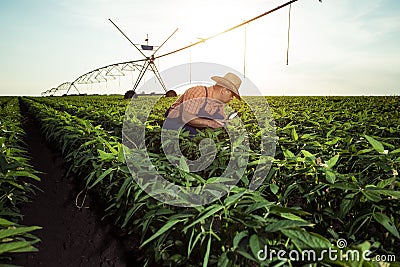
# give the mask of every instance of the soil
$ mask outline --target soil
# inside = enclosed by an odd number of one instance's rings
[[[37,225],[43,228],[33,233],[41,239],[40,243],[35,245],[40,251],[31,253],[23,253],[15,255],[11,264],[30,267],[39,266],[66,266],[70,267],[79,266],[113,266],[117,267],[134,266],[142,266],[135,259],[134,253],[137,244],[125,240],[118,235],[118,231],[112,227],[110,223],[101,220],[101,214],[98,210],[103,208],[98,206],[93,196],[87,195],[83,208],[78,208],[75,204],[75,200],[80,191],[76,177],[66,175],[68,167],[59,153],[52,150],[52,146],[47,143],[40,131],[38,123],[29,116],[21,105],[21,112],[25,117],[24,128],[27,135],[24,140],[31,160],[31,165],[40,172],[41,182],[32,182],[41,190],[36,190],[36,194],[30,202],[21,207],[21,213],[25,215],[20,223],[24,225]],[[84,197],[80,197],[80,203]]]

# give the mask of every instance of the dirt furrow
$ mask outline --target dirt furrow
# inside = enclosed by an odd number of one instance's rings
[[[44,228],[33,233],[42,239],[37,246],[40,252],[20,254],[16,256],[12,263],[23,266],[116,266],[136,266],[136,264],[128,262],[128,250],[109,225],[99,219],[101,215],[96,212],[95,205],[88,195],[85,202],[85,207],[80,209],[76,207],[75,200],[79,190],[73,176],[66,176],[67,170],[66,164],[62,157],[49,145],[41,134],[39,126],[22,106],[21,110],[26,119],[24,123],[24,127],[27,134],[25,140],[31,159],[31,165],[40,172],[41,182],[34,183],[39,189],[31,202],[22,207],[22,213],[24,217],[20,224],[29,225],[38,225]]]

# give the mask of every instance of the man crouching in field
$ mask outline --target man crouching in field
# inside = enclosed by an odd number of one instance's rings
[[[224,126],[226,122],[226,116],[224,112],[224,106],[235,97],[240,99],[239,90],[242,80],[236,75],[229,72],[224,77],[214,76],[210,78],[216,82],[214,85],[208,87],[204,86],[195,86],[188,89],[177,99],[167,111],[165,115],[167,119],[164,124],[164,128],[167,129],[177,130],[182,127],[185,130],[189,131],[191,135],[197,134],[197,129],[212,128],[219,128]]]

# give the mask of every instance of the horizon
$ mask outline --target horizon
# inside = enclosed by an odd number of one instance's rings
[[[332,95],[313,95],[291,94],[287,94],[285,95],[240,95],[243,97],[399,97],[400,95],[400,94],[388,94],[384,95],[380,94],[366,94],[362,95],[360,94],[358,95],[344,94],[338,95],[340,94]],[[0,95],[0,97],[39,97],[37,98],[44,97],[54,97],[77,96],[124,96],[124,94],[116,93],[107,94],[103,93],[93,93],[91,94],[85,93],[81,94],[77,94],[59,95],[49,95],[45,96],[37,95]],[[153,96],[165,95],[162,93],[151,92],[147,93],[138,93],[138,96],[150,96],[155,95]],[[178,96],[179,96],[183,93],[179,93]]]

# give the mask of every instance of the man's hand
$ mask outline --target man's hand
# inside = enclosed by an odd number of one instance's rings
[[[213,120],[209,119],[207,124],[208,124],[207,126],[211,128],[219,128],[224,127],[225,123],[224,121],[218,120]]]

